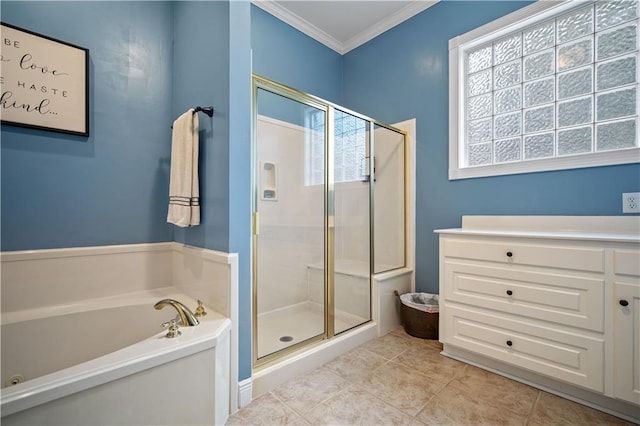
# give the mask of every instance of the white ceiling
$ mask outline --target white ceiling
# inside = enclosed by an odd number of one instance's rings
[[[341,54],[345,53],[361,45],[435,4],[439,0],[285,0],[252,0],[255,5],[261,8],[283,21]]]

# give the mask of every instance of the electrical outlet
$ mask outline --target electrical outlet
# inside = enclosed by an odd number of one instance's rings
[[[623,193],[622,195],[623,209],[623,213],[640,213],[640,192],[635,192],[633,193]]]

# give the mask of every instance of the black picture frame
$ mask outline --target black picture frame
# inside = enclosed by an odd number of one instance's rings
[[[2,124],[89,137],[89,50],[85,48],[0,21],[0,74],[0,120]]]

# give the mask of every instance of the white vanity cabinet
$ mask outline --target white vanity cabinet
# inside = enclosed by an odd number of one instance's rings
[[[614,302],[615,334],[614,340],[615,350],[615,386],[614,391],[616,397],[633,403],[640,404],[640,269],[638,261],[640,257],[640,250],[616,250],[614,254],[615,290]]]
[[[640,418],[640,409],[635,404],[640,405],[640,219],[639,217],[464,216],[461,228],[435,231],[440,234],[440,339],[444,346],[443,354],[564,395],[568,395],[612,412],[634,419]]]

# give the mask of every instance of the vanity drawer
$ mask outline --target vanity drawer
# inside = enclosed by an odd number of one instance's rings
[[[455,346],[554,378],[561,380],[598,392],[603,392],[604,340],[534,325],[505,316],[484,313],[468,308],[448,305],[444,311],[444,338],[443,343]]]
[[[470,305],[586,329],[600,332],[604,331],[604,296],[605,288],[604,277],[589,277],[572,275],[560,270],[550,270],[543,272],[520,271],[506,267],[472,264],[446,259],[444,263],[444,278],[448,285],[443,290],[446,301],[453,301]]]
[[[596,248],[564,246],[557,244],[530,244],[505,240],[498,242],[479,239],[444,238],[442,255],[446,257],[475,260],[497,262],[515,265],[526,265],[578,270],[592,272],[604,272],[604,249]]]
[[[614,270],[615,274],[620,275],[640,276],[640,251],[636,250],[614,250]]]

